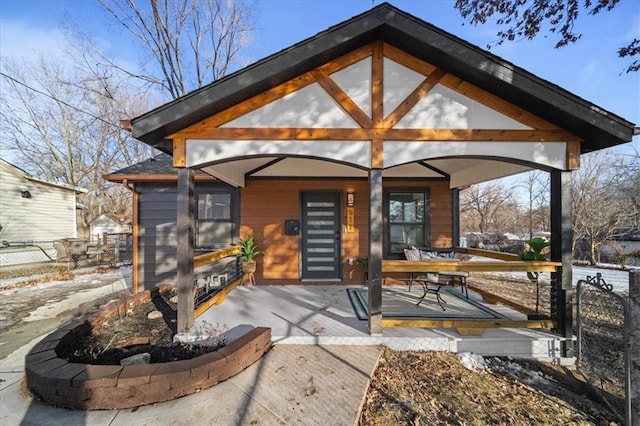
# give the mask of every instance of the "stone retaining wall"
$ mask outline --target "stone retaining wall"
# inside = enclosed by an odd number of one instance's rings
[[[130,296],[125,300],[111,302],[84,322],[72,322],[51,333],[33,347],[25,358],[26,385],[30,390],[47,404],[74,409],[90,410],[101,409],[122,409],[175,399],[212,386],[237,374],[261,358],[271,347],[271,328],[256,328],[215,352],[211,352],[192,359],[172,362],[126,366],[114,365],[97,365],[73,363],[59,357],[56,349],[90,332],[93,327],[124,312],[134,306],[151,300],[152,294],[149,290]],[[171,285],[162,285],[152,291],[162,294],[171,290]]]

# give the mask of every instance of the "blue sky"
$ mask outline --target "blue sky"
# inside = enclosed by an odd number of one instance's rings
[[[640,37],[640,0],[622,0],[613,12],[603,12],[596,16],[581,16],[577,30],[585,32],[577,44],[554,50],[555,39],[552,34],[542,34],[533,41],[523,40],[492,48],[491,52],[640,126],[640,73],[626,74],[622,72],[629,61],[617,57],[616,50],[635,37]],[[135,52],[128,51],[118,35],[122,30],[118,29],[101,10],[94,0],[0,0],[0,54],[6,56],[32,55],[34,50],[54,51],[61,36],[60,28],[66,24],[77,24],[100,38],[113,54],[121,55],[125,60],[131,60]],[[263,0],[258,2],[255,31],[251,43],[245,53],[247,63],[255,61],[289,46],[378,5],[380,1],[362,0]],[[454,0],[414,0],[410,1],[389,1],[395,6],[483,48],[495,38],[496,26],[473,26],[465,22],[453,8]]]

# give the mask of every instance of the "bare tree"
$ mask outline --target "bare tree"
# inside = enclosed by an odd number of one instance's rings
[[[576,22],[581,14],[595,15],[604,12],[613,10],[618,4],[620,0],[582,0],[538,0],[534,1],[520,0],[456,0],[455,7],[461,14],[463,18],[467,19],[473,24],[483,24],[496,16],[496,23],[504,28],[497,33],[498,39],[497,44],[524,38],[533,39],[545,28],[550,32],[558,36],[557,48],[573,43],[580,39],[581,34],[575,31]],[[618,56],[633,59],[626,69],[626,73],[640,70],[640,37],[635,37],[632,41],[618,49]]]
[[[493,181],[491,182],[474,185],[465,189],[461,193],[460,210],[464,226],[473,226],[474,228],[466,230],[474,230],[482,233],[492,230],[505,230],[509,225],[503,222],[498,222],[501,210],[511,209],[517,206],[513,197],[512,189],[504,187],[499,181]]]
[[[104,57],[106,63],[125,72],[130,76],[143,81],[151,87],[159,88],[172,99],[179,97],[227,74],[235,65],[242,47],[246,45],[253,27],[252,4],[246,1],[224,0],[150,0],[146,3],[134,0],[99,0],[102,7],[123,27],[132,35],[139,45],[143,56],[143,61],[140,65],[140,70],[126,69],[119,64]]]
[[[590,264],[595,264],[598,259],[598,253],[603,243],[610,239],[617,229],[635,220],[638,212],[634,207],[634,201],[629,199],[625,194],[626,188],[626,181],[620,177],[629,173],[629,165],[624,157],[603,151],[581,157],[582,163],[580,170],[574,173],[573,186],[573,214],[574,236],[574,250],[579,243],[585,246]]]
[[[2,61],[3,94],[0,106],[2,141],[2,150],[11,152],[13,161],[33,175],[49,181],[85,188],[87,192],[79,200],[87,207],[85,220],[89,221],[103,212],[118,212],[123,203],[110,204],[116,194],[121,192],[103,180],[102,175],[147,157],[153,153],[151,149],[132,139],[129,134],[117,126],[117,118],[127,113],[114,98],[127,99],[126,90],[110,75],[92,73],[80,66],[69,67],[62,65],[64,61],[41,58],[35,63],[23,61],[19,62]],[[136,98],[136,105],[142,105],[141,98]]]
[[[525,189],[526,205],[524,215],[526,219],[526,226],[530,240],[534,237],[534,230],[546,231],[548,227],[548,216],[544,213],[548,213],[546,208],[549,204],[549,178],[548,174],[539,170],[533,170],[525,175],[518,187]]]
[[[614,177],[615,186],[620,190],[620,195],[628,204],[629,214],[625,224],[630,227],[640,227],[640,151],[636,145],[629,153],[621,154],[623,166]]]

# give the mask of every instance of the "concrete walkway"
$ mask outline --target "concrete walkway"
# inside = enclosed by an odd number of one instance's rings
[[[262,359],[238,375],[209,389],[172,401],[124,410],[74,411],[46,406],[34,400],[24,389],[23,380],[24,355],[30,348],[23,348],[2,361],[0,377],[0,424],[4,426],[23,425],[47,425],[58,424],[67,426],[84,425],[192,425],[199,424],[232,425],[300,425],[320,424],[351,425],[356,424],[368,383],[377,363],[381,349],[373,346],[340,346],[276,345]]]

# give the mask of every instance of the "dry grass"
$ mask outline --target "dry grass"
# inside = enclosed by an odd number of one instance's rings
[[[569,371],[543,363],[519,362],[497,358],[487,358],[489,367],[479,371],[472,371],[463,366],[455,354],[439,352],[397,352],[386,349],[373,376],[360,420],[360,425],[434,425],[438,424],[467,425],[603,425],[616,424],[616,418],[608,413],[607,409],[588,395],[584,384]],[[521,377],[514,377],[510,372],[523,375],[522,370],[527,372]]]
[[[365,401],[360,421],[361,425],[430,425],[441,424],[464,425],[604,425],[617,424],[620,420],[586,382],[576,368],[564,368],[547,363],[494,357],[486,358],[487,369],[473,372],[465,367],[455,354],[436,352],[398,352],[386,349],[374,374]],[[529,282],[472,273],[470,286],[495,294],[532,310],[536,308],[536,287]],[[597,377],[608,377],[610,382],[606,393],[613,406],[620,407],[623,399],[621,378],[611,372],[611,363],[595,363],[588,360],[584,368]],[[610,334],[610,327],[620,326],[620,316],[615,314],[584,325],[595,330],[600,327]],[[589,350],[591,357],[611,352],[611,339],[591,339]],[[549,314],[550,289],[548,284],[540,287],[540,312]],[[583,304],[586,319],[593,316],[595,311],[601,312],[601,306],[592,302]]]

